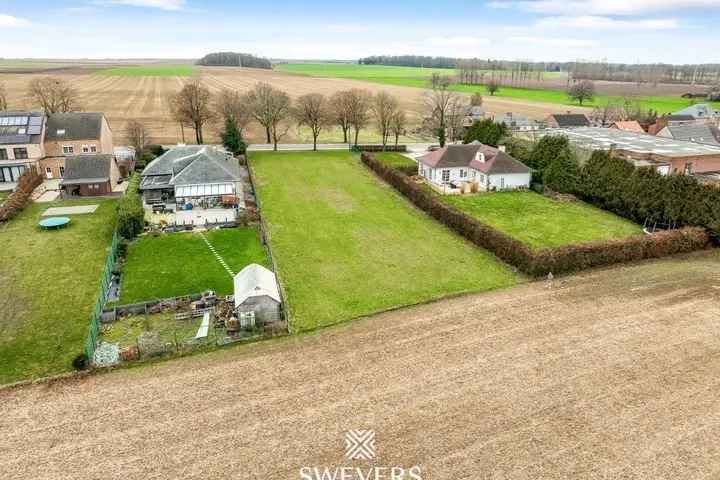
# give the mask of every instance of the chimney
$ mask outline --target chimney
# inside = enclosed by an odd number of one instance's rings
[[[504,145],[498,145],[498,151],[502,152],[506,152],[506,146]]]

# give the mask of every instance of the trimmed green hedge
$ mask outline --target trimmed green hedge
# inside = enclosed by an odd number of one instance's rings
[[[129,181],[129,184],[124,196],[120,200],[118,206],[118,233],[125,239],[132,239],[144,231],[144,211],[141,197],[138,191],[140,176],[135,172]]]
[[[434,218],[477,245],[490,251],[502,260],[529,275],[538,277],[546,275],[551,272],[555,274],[570,272],[592,267],[659,257],[702,249],[708,245],[709,237],[705,229],[699,228],[688,228],[657,233],[652,235],[629,237],[622,239],[588,243],[545,249],[534,251],[522,242],[440,201],[402,173],[376,160],[372,154],[362,153],[361,158],[362,162],[417,206]]]

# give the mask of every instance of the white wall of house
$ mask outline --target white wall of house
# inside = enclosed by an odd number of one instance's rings
[[[531,181],[531,173],[517,173],[513,174],[497,174],[489,176],[489,184],[490,188],[494,187],[498,190],[513,190],[519,188],[529,188]]]
[[[442,185],[452,182],[472,181],[471,174],[473,170],[467,167],[439,168],[431,168],[419,162],[418,167],[418,174],[427,180],[438,185]]]

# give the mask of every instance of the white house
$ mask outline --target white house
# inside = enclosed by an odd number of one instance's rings
[[[474,184],[480,191],[509,190],[529,187],[531,180],[531,169],[505,152],[504,150],[477,143],[465,145],[449,145],[418,158],[418,174],[426,180],[431,187],[442,193],[460,193],[471,189]]]

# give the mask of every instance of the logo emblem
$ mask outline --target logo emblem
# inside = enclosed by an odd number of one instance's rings
[[[376,455],[375,436],[375,432],[372,430],[351,430],[346,432],[345,437],[345,442],[346,446],[345,455],[348,459],[355,460],[370,460],[374,459]]]

